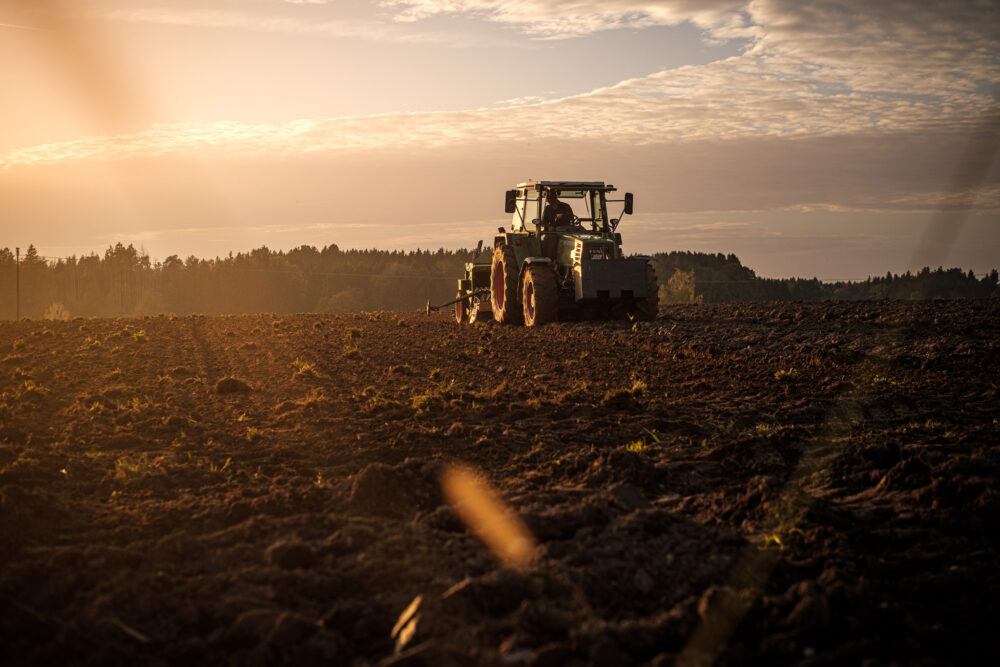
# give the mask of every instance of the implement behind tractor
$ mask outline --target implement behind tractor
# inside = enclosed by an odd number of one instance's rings
[[[658,282],[650,258],[643,256],[624,257],[621,250],[621,236],[616,230],[621,218],[608,219],[607,203],[624,203],[623,214],[632,214],[633,198],[630,192],[621,200],[607,199],[617,188],[602,182],[536,181],[518,184],[515,189],[507,191],[505,211],[512,214],[511,231],[500,228],[494,239],[492,256],[481,253],[482,241],[473,261],[466,264],[465,277],[459,280],[456,299],[440,306],[428,306],[428,312],[454,304],[456,321],[460,323],[491,319],[506,324],[537,326],[564,318],[585,319],[614,316],[626,316],[647,320],[656,318],[658,307]]]

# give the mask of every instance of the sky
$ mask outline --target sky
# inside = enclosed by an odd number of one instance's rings
[[[116,242],[133,243],[160,261],[169,255],[213,257],[266,245],[275,250],[304,245],[399,249],[472,247],[510,221],[503,213],[503,192],[522,180],[601,180],[635,194],[635,213],[620,225],[626,252],[685,250],[733,253],[760,275],[853,279],[944,264],[983,273],[1000,265],[1000,7],[996,2],[731,0],[0,0],[0,247],[35,245],[44,257],[99,252]]]

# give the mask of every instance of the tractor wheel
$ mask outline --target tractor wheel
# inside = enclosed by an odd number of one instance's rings
[[[525,324],[530,327],[540,326],[557,319],[557,306],[558,294],[555,274],[548,265],[529,265],[525,272],[523,288],[523,314]]]
[[[648,321],[655,320],[658,315],[659,309],[659,285],[656,274],[655,267],[651,264],[647,264],[647,297],[636,304],[636,316],[639,320]]]
[[[500,323],[505,324],[520,324],[522,316],[521,306],[518,296],[518,286],[519,272],[513,248],[504,245],[496,248],[494,253],[491,270],[491,300],[494,319]]]
[[[455,303],[455,319],[458,324],[462,324],[467,322],[469,318],[469,302],[466,298]],[[460,298],[463,296],[463,292],[459,290],[455,298]]]

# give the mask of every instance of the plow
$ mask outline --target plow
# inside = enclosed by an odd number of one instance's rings
[[[432,312],[436,312],[448,307],[454,305],[456,310],[456,319],[464,320],[468,315],[470,305],[477,299],[481,300],[490,298],[490,289],[483,289],[464,294],[460,294],[457,298],[439,305],[432,305],[428,299],[425,312],[429,315]]]

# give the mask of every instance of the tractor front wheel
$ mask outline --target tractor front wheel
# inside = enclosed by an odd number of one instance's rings
[[[647,265],[647,296],[636,304],[636,315],[639,320],[648,321],[655,320],[658,315],[659,307],[659,285],[654,267],[651,263]]]
[[[558,293],[555,274],[550,266],[544,264],[528,265],[525,272],[523,290],[523,315],[525,324],[530,327],[536,327],[556,320],[558,315],[557,308]]]
[[[455,303],[455,319],[458,324],[462,324],[468,322],[469,310],[469,302],[467,299],[463,299]],[[460,289],[455,298],[461,299],[463,293]]]
[[[494,317],[497,322],[504,324],[520,324],[522,315],[520,302],[517,293],[519,273],[515,255],[512,247],[503,245],[495,248],[491,270],[491,303]]]

